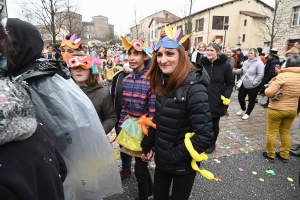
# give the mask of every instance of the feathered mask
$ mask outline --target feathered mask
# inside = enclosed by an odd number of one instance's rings
[[[133,47],[136,51],[141,51],[139,52],[143,51],[151,57],[151,53],[153,52],[153,48],[149,46],[148,46],[147,42],[143,42],[142,40],[133,40],[130,44],[125,37],[121,36],[121,38],[126,50],[128,51],[129,49]]]
[[[74,49],[78,49],[79,47],[82,43],[82,42],[81,38],[77,38],[75,34],[74,34],[69,38],[71,39],[67,40],[65,35],[63,35],[63,40],[60,46],[61,47],[66,46],[66,45],[71,48]]]
[[[99,73],[98,67],[100,67],[102,62],[100,59],[94,59],[88,56],[71,56],[67,54],[63,58],[64,62],[65,60],[69,68],[75,68],[80,67],[83,69],[88,69],[92,68],[92,73],[95,74]]]
[[[162,26],[161,31],[161,33],[160,33],[156,42],[154,42],[153,47],[154,45],[154,50],[156,51],[162,46],[166,48],[173,49],[177,48],[180,46],[182,46],[182,43],[185,42],[189,35],[187,35],[183,36],[183,33],[181,28],[177,29],[175,26],[172,30],[171,26],[166,26],[163,28]],[[164,30],[166,35],[166,36],[162,38],[161,39],[162,33]]]

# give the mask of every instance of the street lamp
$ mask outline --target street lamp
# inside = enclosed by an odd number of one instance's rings
[[[226,42],[225,44],[226,40],[226,31],[228,30],[229,24],[227,23],[224,24],[225,35],[224,36],[224,40],[223,50],[224,52],[225,48]]]

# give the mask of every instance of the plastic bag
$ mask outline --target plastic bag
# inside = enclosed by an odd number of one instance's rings
[[[121,127],[122,127],[122,129],[119,134],[117,138],[116,137],[116,142],[128,149],[134,151],[142,151],[142,149],[140,145],[144,135],[143,135],[141,127],[138,123],[138,119],[130,117],[128,119],[124,121]]]
[[[118,166],[113,154],[112,148],[107,138],[99,118],[91,101],[74,82],[72,79],[67,80],[56,74],[52,77],[48,77],[36,78],[30,82],[31,89],[30,93],[36,112],[36,116],[39,122],[43,123],[49,130],[51,140],[63,157],[68,169],[68,173],[64,185],[65,200],[82,200],[101,199],[114,194],[123,192]]]

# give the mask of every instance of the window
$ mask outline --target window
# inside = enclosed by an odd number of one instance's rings
[[[299,26],[300,24],[300,6],[296,7],[294,7],[293,10],[293,15],[292,26]]]
[[[242,41],[243,42],[245,42],[245,34],[243,34]]]
[[[224,28],[224,24],[228,24],[229,22],[229,17],[227,16],[213,16],[212,29],[219,30],[227,30],[228,28],[229,27]]]
[[[201,42],[203,42],[203,37],[196,37],[194,42],[194,46],[196,46]]]
[[[247,26],[247,19],[245,19],[244,22],[244,26]]]
[[[196,26],[195,30],[196,32],[201,31],[205,30],[204,29],[204,18],[200,18],[202,19],[196,20]]]
[[[177,31],[180,27],[182,31],[182,25],[178,26],[177,27]]]

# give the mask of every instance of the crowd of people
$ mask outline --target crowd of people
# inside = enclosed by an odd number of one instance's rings
[[[193,52],[188,52],[191,48],[190,38],[180,29],[164,27],[152,47],[141,40],[128,41],[121,36],[123,46],[106,47],[92,43],[86,46],[74,35],[65,36],[59,45],[47,46],[46,51],[40,34],[33,25],[18,19],[1,18],[0,34],[0,83],[2,90],[0,90],[0,195],[1,199],[45,200],[62,199],[72,200],[99,199],[122,192],[122,180],[131,176],[132,158],[135,160],[134,171],[138,186],[138,193],[135,200],[145,200],[152,196],[157,200],[182,200],[189,199],[201,156],[215,151],[220,128],[220,118],[229,115],[227,111],[234,88],[238,89],[238,99],[241,109],[235,114],[248,121],[257,101],[258,94],[268,96],[268,101],[261,106],[267,108],[266,150],[262,156],[272,163],[277,156],[284,163],[288,162],[290,151],[293,155],[300,156],[300,145],[291,145],[290,128],[298,113],[300,93],[297,87],[300,83],[300,47],[298,43],[286,53],[287,61],[280,66],[277,49],[271,49],[266,57],[262,52],[262,48],[249,48],[246,57],[240,49],[227,48],[222,52],[223,48],[213,41],[209,44],[199,43]],[[115,156],[107,136],[115,128],[121,151],[122,169],[119,171]],[[156,165],[154,179],[150,175],[148,164],[153,157]],[[282,145],[279,152],[276,152],[276,133],[279,132]],[[240,79],[241,85],[236,87]],[[246,107],[246,97],[249,103]]]

